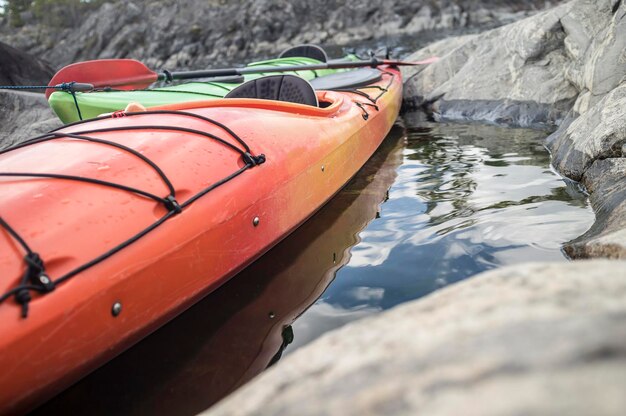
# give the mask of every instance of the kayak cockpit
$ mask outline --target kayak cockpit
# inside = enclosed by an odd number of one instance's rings
[[[170,104],[151,108],[149,110],[163,110],[172,111],[196,109],[200,108],[229,107],[235,107],[264,109],[310,116],[325,117],[329,117],[337,113],[342,106],[345,98],[340,94],[329,91],[316,91],[317,99],[319,103],[318,107],[288,102],[251,98],[235,98],[187,102]]]

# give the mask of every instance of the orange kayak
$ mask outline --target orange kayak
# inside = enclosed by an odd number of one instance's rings
[[[257,99],[228,99],[182,103],[135,113],[121,113],[71,125],[0,154],[0,180],[4,195],[0,204],[0,294],[0,329],[0,413],[18,413],[33,408],[161,326],[252,262],[310,217],[352,177],[378,147],[398,116],[401,99],[401,76],[395,68],[384,68],[379,82],[350,91],[317,91],[320,107]]]

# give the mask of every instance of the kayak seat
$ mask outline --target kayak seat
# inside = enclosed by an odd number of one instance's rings
[[[325,51],[320,47],[316,45],[312,44],[302,44],[287,49],[280,53],[279,58],[298,57],[302,57],[315,59],[322,62],[328,62],[328,57]]]
[[[272,75],[248,81],[232,90],[224,98],[250,98],[290,102],[318,107],[319,103],[315,91],[309,82],[299,77],[292,75]]]
[[[371,68],[362,68],[360,69],[336,73],[316,78],[310,81],[310,83],[315,90],[341,90],[359,88],[379,81],[382,77],[381,71]]]

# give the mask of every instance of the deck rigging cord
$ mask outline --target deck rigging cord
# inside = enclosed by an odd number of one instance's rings
[[[168,190],[168,195],[163,197],[135,188],[120,184],[87,177],[49,173],[13,172],[0,172],[0,177],[37,177],[64,180],[79,181],[112,188],[136,194],[163,204],[167,211],[163,216],[142,230],[102,254],[55,279],[51,279],[46,273],[44,262],[22,237],[4,218],[0,216],[0,226],[15,240],[25,253],[24,261],[26,265],[24,273],[17,286],[0,296],[0,303],[13,296],[16,302],[21,305],[22,318],[28,317],[28,305],[32,299],[31,292],[47,293],[53,291],[57,285],[70,279],[85,270],[99,263],[143,237],[175,215],[182,213],[185,208],[209,192],[233,179],[249,169],[265,162],[265,154],[254,155],[247,143],[228,127],[213,119],[185,111],[156,110],[133,113],[116,113],[94,119],[99,120],[111,118],[147,115],[176,115],[195,118],[214,125],[225,132],[239,144],[234,144],[216,135],[204,131],[176,126],[167,126],[149,125],[88,129],[72,133],[60,132],[60,128],[0,151],[1,154],[31,145],[51,140],[66,138],[112,146],[140,159],[156,172]],[[175,188],[167,176],[159,166],[147,157],[136,150],[119,143],[90,136],[88,134],[116,131],[129,131],[146,129],[187,132],[213,140],[241,155],[244,165],[230,174],[199,191],[182,203],[177,202]],[[72,123],[63,127],[82,125],[91,120]]]
[[[12,296],[22,308],[22,317],[27,318],[29,303],[32,299],[30,292],[48,293],[54,290],[57,285],[75,276],[81,272],[97,264],[140,239],[191,204],[214,189],[233,179],[248,169],[265,162],[265,156],[261,154],[254,156],[246,142],[225,125],[215,120],[197,114],[184,111],[154,110],[134,113],[118,112],[86,121],[78,121],[59,128],[1,151],[0,155],[4,153],[38,143],[63,138],[102,144],[114,147],[126,152],[140,159],[154,170],[169,190],[169,194],[163,197],[135,188],[120,184],[87,177],[49,173],[13,172],[0,172],[0,177],[34,177],[78,181],[109,187],[136,194],[163,204],[167,211],[165,215],[144,229],[95,258],[53,280],[46,274],[43,260],[31,249],[20,235],[0,215],[0,228],[4,228],[13,239],[17,241],[26,253],[24,260],[26,267],[24,274],[18,285],[0,296],[0,304]],[[238,153],[245,164],[233,173],[203,189],[181,204],[176,200],[175,189],[171,182],[158,165],[136,150],[119,143],[90,136],[89,134],[120,131],[147,130],[178,131],[206,137],[219,143]],[[58,130],[88,123],[95,120],[156,114],[161,115],[179,115],[200,119],[221,129],[237,142],[241,147],[213,134],[204,131],[177,126],[141,125],[80,130],[72,133],[62,132]],[[391,76],[386,86],[364,86],[347,89],[335,89],[335,91],[352,93],[365,98],[368,102],[353,101],[363,112],[363,120],[369,120],[368,107],[380,110],[376,103],[388,91],[395,78],[395,73],[381,70],[382,75]],[[363,91],[363,89],[372,89],[380,91],[375,97]]]
[[[75,106],[80,120],[83,120],[83,118],[77,101],[76,92],[85,91],[91,91],[94,87],[90,84],[80,83],[72,81],[73,82],[64,82],[60,84],[55,85],[39,86],[35,85],[27,86],[0,86],[0,89],[11,90],[44,90],[53,89],[66,92],[72,95]]]

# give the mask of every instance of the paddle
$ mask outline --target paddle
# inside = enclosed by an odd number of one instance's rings
[[[369,60],[353,61],[346,61],[340,60],[308,65],[272,66],[256,66],[237,68],[213,69],[178,72],[165,71],[161,73],[157,73],[149,69],[140,61],[129,59],[111,59],[87,61],[71,64],[58,71],[50,81],[50,86],[71,82],[92,84],[94,88],[114,87],[123,90],[144,89],[158,81],[167,81],[200,78],[208,78],[242,76],[249,74],[286,72],[310,70],[337,69],[344,69],[385,65],[397,66],[404,65],[424,65],[437,61],[436,56],[422,61],[412,62],[373,58]],[[53,92],[47,89],[46,98]]]

